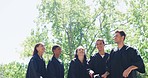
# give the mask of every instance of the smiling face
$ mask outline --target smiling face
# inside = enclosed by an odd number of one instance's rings
[[[114,41],[115,43],[119,43],[124,41],[124,36],[121,36],[120,33],[115,33],[114,37]]]
[[[53,49],[55,55],[60,55],[62,51],[61,47],[57,47],[54,51]]]
[[[76,51],[78,58],[80,56],[84,56],[85,54],[85,49],[81,46],[79,46]]]
[[[114,37],[114,42],[118,44],[123,43],[124,43],[124,42],[126,35],[124,31],[116,31]]]
[[[96,47],[98,50],[99,51],[104,51],[104,47],[105,45],[103,40],[97,40],[96,43]]]
[[[36,48],[39,54],[43,55],[44,51],[45,53],[45,48],[43,44],[41,44]]]

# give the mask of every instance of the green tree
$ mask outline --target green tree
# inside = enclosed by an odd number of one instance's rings
[[[27,38],[23,44],[24,49],[23,56],[27,57],[32,55],[32,53],[34,46],[37,42],[44,42],[46,47],[46,52],[44,56],[47,62],[51,57],[52,55],[51,48],[53,44],[58,44],[62,46],[63,51],[61,57],[61,58],[64,62],[65,70],[65,74],[67,74],[68,64],[70,60],[74,57],[74,52],[76,48],[80,45],[82,45],[86,48],[87,52],[88,58],[95,52],[95,43],[96,39],[101,37],[105,39],[107,45],[111,45],[105,50],[110,51],[111,48],[115,46],[115,45],[112,38],[113,38],[113,34],[116,29],[120,29],[124,30],[127,34],[127,37],[125,43],[129,45],[131,45],[137,48],[142,56],[147,68],[148,59],[147,54],[148,56],[148,48],[147,50],[148,42],[148,29],[147,31],[148,25],[147,21],[148,17],[148,9],[147,11],[148,1],[146,0],[126,0],[122,1],[118,0],[110,1],[112,0],[93,0],[91,4],[91,6],[86,2],[90,0],[42,0],[41,4],[38,7],[39,11],[39,15],[37,19],[35,20],[37,25],[36,29],[32,29],[31,35]],[[146,73],[145,75],[141,75],[142,78],[146,77],[147,75]]]
[[[1,65],[0,66],[0,78],[25,78],[27,65],[23,64],[25,63],[14,62],[10,62],[12,63]]]

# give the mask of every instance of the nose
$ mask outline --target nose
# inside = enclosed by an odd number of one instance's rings
[[[114,36],[113,39],[116,39],[116,36]]]

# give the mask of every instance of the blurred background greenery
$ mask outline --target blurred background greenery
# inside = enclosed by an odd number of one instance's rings
[[[70,60],[73,59],[75,49],[80,45],[84,46],[86,48],[87,56],[89,60],[90,56],[96,53],[95,45],[95,41],[99,38],[103,38],[105,40],[106,44],[105,49],[109,54],[111,49],[117,45],[113,43],[115,42],[113,40],[113,35],[114,31],[118,29],[123,30],[126,32],[127,36],[125,42],[128,45],[134,47],[138,49],[144,61],[146,68],[146,72],[147,73],[143,74],[138,73],[138,78],[148,78],[148,29],[148,0],[42,0],[40,4],[37,6],[39,13],[38,17],[36,18],[35,19],[36,27],[32,29],[31,28],[31,32],[22,44],[23,50],[21,53],[21,57],[22,59],[29,58],[32,56],[32,52],[34,47],[37,42],[43,42],[45,43],[46,51],[44,55],[44,58],[47,64],[50,59],[51,59],[52,55],[51,47],[55,44],[57,44],[61,45],[62,49],[61,59],[62,59],[64,64],[65,70],[65,78],[67,77],[67,72]],[[27,64],[25,63],[20,63],[15,61],[7,64],[1,64],[0,67],[0,78],[25,78],[25,76],[27,68]]]

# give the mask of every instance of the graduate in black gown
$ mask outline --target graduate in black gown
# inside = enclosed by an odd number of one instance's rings
[[[60,46],[56,45],[52,47],[53,54],[54,54],[52,58],[48,63],[47,68],[47,74],[48,78],[64,78],[64,64],[63,66],[62,62],[59,57],[60,57],[60,55],[62,51]]]
[[[108,74],[110,78],[137,78],[136,73],[138,71],[142,73],[146,72],[145,71],[145,67],[142,59],[137,50],[124,44],[124,42],[126,35],[124,32],[125,31],[116,31],[115,33],[114,40],[116,44],[117,42],[118,47],[113,49],[110,54],[110,58],[109,58],[107,66],[108,66],[107,72],[104,74],[104,78],[105,78]]]
[[[68,78],[90,78],[88,70],[88,66],[85,53],[85,49],[81,46],[79,46],[76,50],[75,57],[70,63],[69,69],[68,72]]]
[[[28,65],[27,73],[26,74],[26,78],[42,78],[40,77],[45,78],[46,78],[46,69],[45,62],[42,56],[45,50],[43,43],[39,43],[37,44],[36,44],[34,49],[33,56],[30,60],[29,64]]]
[[[101,78],[101,74],[102,75],[106,72],[106,68],[107,60],[109,56],[109,54],[104,51],[104,49],[105,43],[103,39],[98,39],[96,42],[96,47],[98,50],[98,52],[92,56],[91,57],[88,63],[89,63],[90,73],[91,76],[95,75],[99,75]]]

